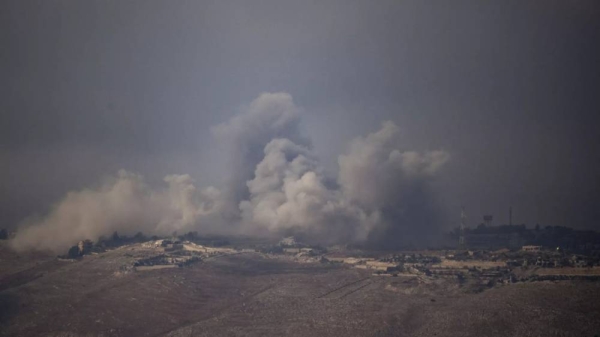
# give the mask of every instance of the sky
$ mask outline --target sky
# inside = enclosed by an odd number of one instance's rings
[[[513,223],[557,225],[600,230],[600,135],[597,115],[600,111],[600,7],[596,1],[257,1],[20,1],[4,1],[0,19],[0,227],[13,228],[32,215],[44,217],[70,192],[94,187],[123,169],[143,176],[148,185],[161,185],[166,175],[189,175],[198,187],[214,186],[227,189],[235,165],[223,139],[215,136],[215,126],[230,123],[264,93],[286,93],[300,116],[296,143],[310,148],[325,177],[340,181],[340,155],[351,152],[351,140],[378,132],[385,120],[397,125],[399,151],[442,151],[450,157],[427,183],[428,200],[435,200],[437,228],[448,230],[460,224],[460,206],[465,206],[470,227],[481,223],[483,214],[493,214],[495,224],[508,223],[508,210],[512,205]],[[418,197],[408,204],[419,208]],[[247,206],[263,197],[250,198]]]

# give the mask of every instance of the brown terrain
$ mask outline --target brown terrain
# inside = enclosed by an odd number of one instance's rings
[[[494,286],[482,291],[474,291],[452,279],[432,279],[402,276],[376,276],[369,270],[354,268],[344,264],[300,263],[285,258],[252,252],[245,252],[211,257],[185,267],[136,270],[131,266],[145,251],[127,246],[96,255],[89,255],[78,261],[62,261],[44,254],[18,254],[8,250],[4,244],[0,249],[0,335],[5,336],[591,336],[600,335],[600,283],[588,281],[529,282]]]

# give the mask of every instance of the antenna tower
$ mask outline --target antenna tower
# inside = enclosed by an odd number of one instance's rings
[[[463,206],[461,209],[461,219],[459,237],[459,248],[462,249],[464,248],[465,244],[465,238],[464,234],[465,230],[466,222],[467,217]]]

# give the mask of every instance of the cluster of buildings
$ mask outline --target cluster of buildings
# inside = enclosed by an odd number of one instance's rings
[[[512,210],[508,225],[491,226],[493,216],[485,215],[482,222],[474,228],[469,228],[466,224],[467,218],[463,208],[461,212],[461,219],[460,226],[450,233],[451,240],[456,243],[458,249],[481,250],[494,250],[505,249],[518,250],[522,248],[529,251],[536,251],[544,247],[553,247],[579,254],[594,256],[600,256],[600,233],[589,230],[579,230],[562,226],[541,226],[537,223],[533,228],[529,228],[524,224],[516,225],[512,224]]]
[[[375,275],[402,276],[412,276],[421,279],[451,279],[463,284],[469,284],[476,287],[488,287],[500,284],[541,280],[584,279],[600,279],[600,258],[576,254],[567,253],[559,250],[545,250],[542,246],[527,245],[518,250],[501,249],[496,251],[482,250],[468,250],[428,251],[397,253],[378,258],[366,257],[353,257],[340,253],[324,255],[323,260],[330,263],[343,263],[356,268],[372,270]]]
[[[188,241],[182,241],[175,238],[173,239],[165,239],[149,241],[141,244],[139,250],[144,253],[142,258],[136,260],[134,263],[135,270],[141,271],[145,270],[160,269],[170,267],[181,267],[212,257],[225,254],[230,254],[236,251],[229,248],[218,248],[202,246]]]

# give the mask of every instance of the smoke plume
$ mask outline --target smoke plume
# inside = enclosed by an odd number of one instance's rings
[[[339,156],[339,172],[337,177],[326,177],[308,141],[299,132],[301,110],[287,93],[263,93],[228,121],[212,128],[213,136],[224,144],[231,155],[232,167],[227,185],[222,190],[212,187],[198,189],[189,175],[170,175],[164,178],[166,186],[158,189],[148,186],[140,175],[124,171],[106,180],[98,187],[70,193],[43,218],[29,220],[20,225],[18,234],[13,243],[16,248],[31,248],[61,251],[78,240],[91,239],[117,231],[125,235],[142,231],[148,234],[165,234],[195,230],[201,233],[294,234],[313,242],[325,243],[366,242],[384,247],[421,242],[435,229],[435,203],[427,184],[450,157],[443,151],[424,152],[402,151],[398,139],[400,130],[392,121],[384,122],[380,130],[352,141],[346,153]]]
[[[323,243],[354,240],[364,231],[361,227],[368,226],[369,221],[361,210],[347,203],[341,191],[328,189],[324,183],[324,178],[314,156],[308,148],[294,143],[288,139],[274,139],[265,147],[263,160],[257,165],[254,178],[247,183],[251,199],[241,202],[240,207],[245,225],[265,227],[272,232],[292,232]]]
[[[255,167],[262,159],[263,149],[272,139],[282,137],[301,143],[307,142],[300,135],[299,128],[301,109],[295,105],[291,96],[286,93],[263,93],[248,105],[241,108],[239,113],[226,122],[211,128],[212,133],[219,142],[223,142],[229,154],[231,171],[225,191],[228,209],[230,216],[238,214],[238,205],[240,201],[248,197],[248,190],[245,182],[252,179]]]
[[[217,189],[210,187],[200,191],[193,184],[193,180],[187,175],[169,175],[164,179],[168,186],[161,190],[154,190],[145,183],[140,175],[121,170],[115,177],[109,177],[98,188],[69,192],[64,199],[54,206],[46,217],[39,219],[30,219],[19,226],[18,233],[13,242],[13,246],[18,249],[26,249],[33,248],[43,250],[47,249],[59,252],[83,239],[95,240],[102,235],[108,235],[114,232],[131,235],[139,231],[158,234],[170,234],[174,231],[183,231],[201,226],[208,228],[217,221],[220,206],[220,194]]]
[[[449,154],[443,151],[434,151],[423,153],[412,151],[401,152],[399,141],[399,128],[393,123],[389,121],[383,123],[380,130],[365,137],[359,137],[352,141],[348,153],[340,156],[338,160],[340,169],[338,180],[344,197],[368,214],[378,214],[379,220],[376,227],[369,232],[371,243],[386,247],[402,245],[416,246],[430,243],[437,233],[437,211],[434,197],[430,193],[428,183],[449,158]]]

